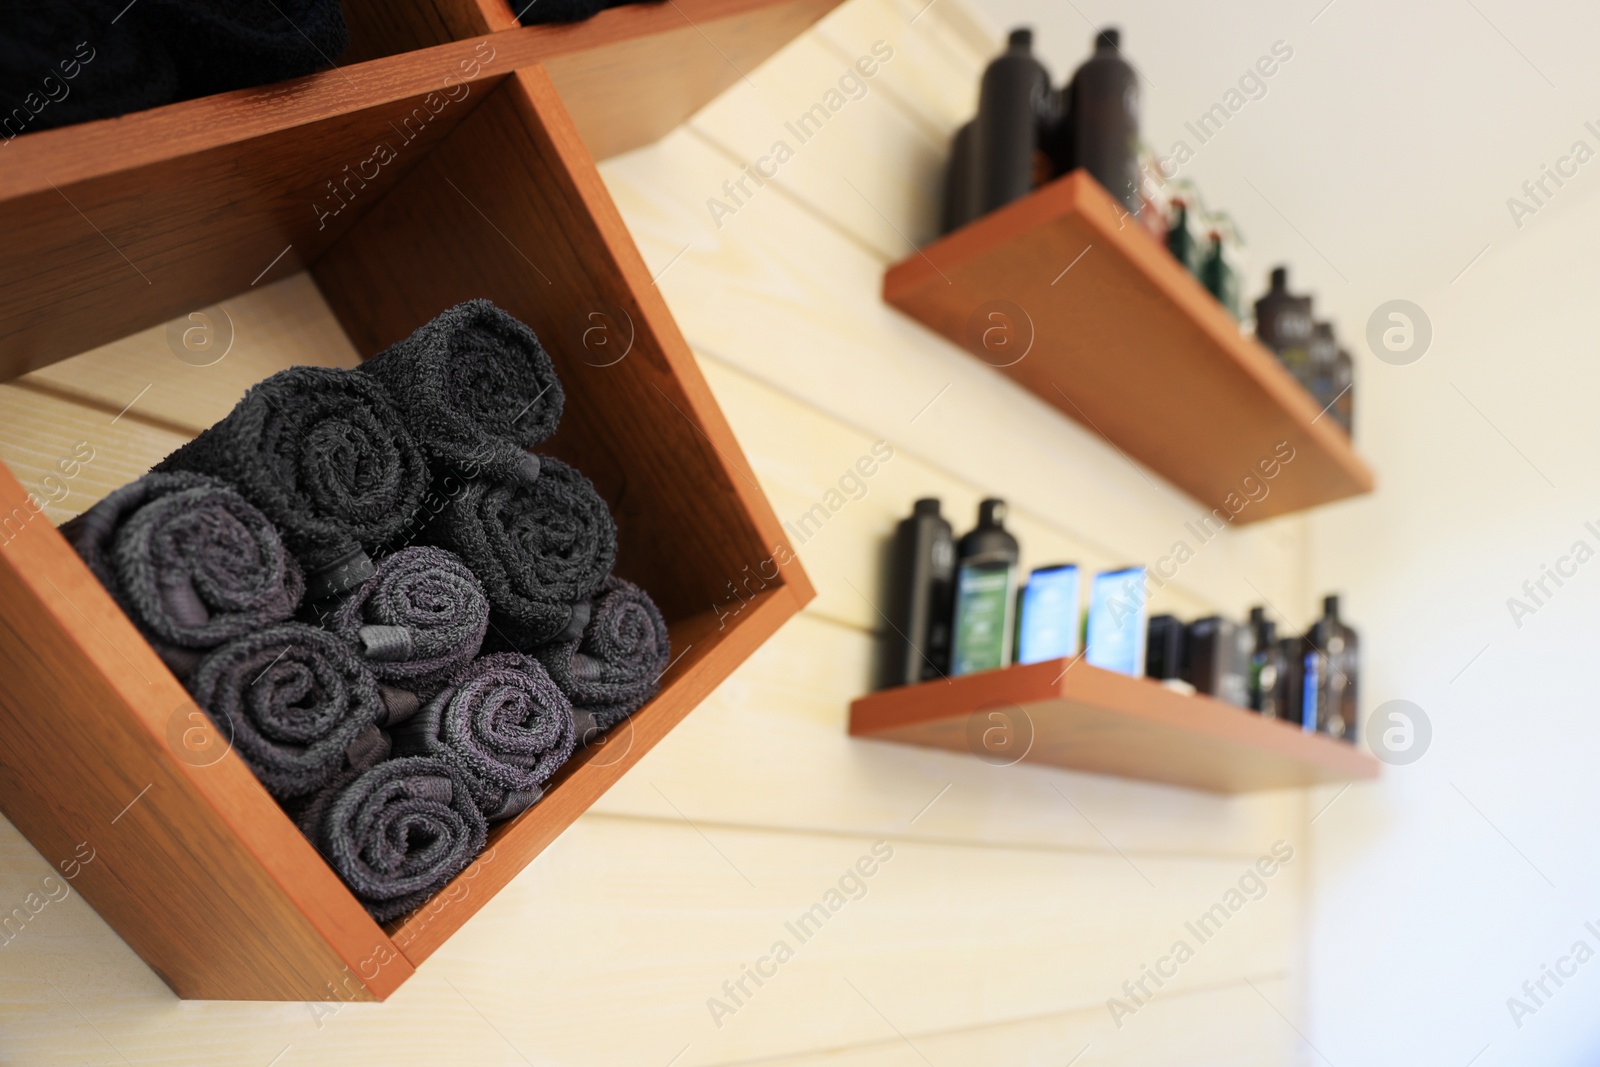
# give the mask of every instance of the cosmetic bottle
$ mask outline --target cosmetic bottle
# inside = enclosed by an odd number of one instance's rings
[[[1324,613],[1303,638],[1301,651],[1305,669],[1302,691],[1302,724],[1305,729],[1315,729],[1332,737],[1354,743],[1356,735],[1359,668],[1359,642],[1357,634],[1339,618],[1337,596],[1329,595],[1324,599]]]
[[[880,687],[891,687],[944,677],[949,673],[950,631],[955,569],[955,548],[952,527],[940,514],[940,501],[934,497],[915,502],[913,514],[898,523],[891,548],[889,592],[885,613],[892,626],[885,640],[879,681]]]
[[[1135,677],[1143,676],[1146,670],[1147,598],[1145,569],[1140,565],[1096,574],[1091,586],[1084,658],[1090,665]]]
[[[1186,627],[1176,616],[1164,614],[1151,617],[1148,625],[1145,676],[1161,681],[1185,678],[1184,660]]]
[[[1052,109],[1052,94],[1046,69],[1031,53],[1032,30],[1020,27],[1010,32],[1007,50],[989,64],[982,77],[972,144],[977,214],[983,215],[1022,197],[1034,188],[1035,178],[1041,169],[1047,174],[1050,166],[1040,147],[1040,122]]]
[[[1019,551],[1017,541],[1004,528],[1005,502],[991,498],[981,502],[977,527],[962,536],[958,544],[951,676],[1002,667],[1011,664]]]
[[[1171,207],[1171,221],[1166,237],[1166,246],[1175,259],[1193,276],[1200,277],[1204,260],[1202,248],[1195,235],[1188,200],[1174,197]]]
[[[1279,717],[1282,696],[1280,683],[1284,678],[1285,669],[1283,653],[1276,635],[1276,624],[1265,617],[1265,608],[1255,607],[1251,609],[1250,624],[1253,646],[1250,662],[1249,680],[1250,708],[1268,717]]]
[[[974,164],[973,145],[975,121],[969,121],[961,127],[953,137],[946,178],[941,233],[948,233],[958,229],[974,219],[978,214],[974,200],[975,185],[973,175]]]
[[[1249,707],[1248,673],[1253,641],[1250,631],[1221,616],[1212,616],[1190,623],[1187,635],[1186,678],[1198,691],[1239,707]]]
[[[1228,260],[1224,238],[1220,231],[1212,230],[1209,236],[1208,246],[1197,274],[1200,281],[1236,322],[1240,318],[1238,276]]]
[[[1271,288],[1255,303],[1256,335],[1261,344],[1278,357],[1302,384],[1307,381],[1309,357],[1307,349],[1312,336],[1312,298],[1292,295],[1287,288],[1287,268],[1280,266],[1271,270]]]
[[[1071,172],[1075,166],[1073,135],[1074,121],[1071,106],[1070,82],[1065,86],[1051,91],[1047,100],[1046,110],[1041,119],[1040,134],[1040,145],[1050,164],[1051,178],[1059,177]]]
[[[1353,361],[1348,351],[1341,347],[1338,350],[1335,363],[1333,387],[1335,396],[1330,413],[1348,434],[1353,434],[1354,395],[1353,382]]]
[[[1108,27],[1096,35],[1093,56],[1077,69],[1071,84],[1071,106],[1075,165],[1085,169],[1134,216],[1141,208],[1137,167],[1139,108],[1139,90],[1136,73],[1120,54],[1120,31]]]
[[[1319,408],[1329,411],[1334,399],[1336,390],[1334,385],[1338,355],[1338,346],[1331,323],[1317,321],[1314,325],[1311,340],[1308,346],[1307,377],[1307,386]]]
[[[1017,663],[1024,664],[1077,656],[1079,649],[1079,573],[1076,565],[1060,564],[1034,569],[1020,595]]]

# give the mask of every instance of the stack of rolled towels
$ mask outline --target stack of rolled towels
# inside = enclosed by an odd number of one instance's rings
[[[607,505],[587,478],[560,460],[528,451],[555,432],[565,399],[552,362],[530,329],[485,300],[455,306],[356,370],[296,366],[257,384],[223,420],[62,528],[73,547],[258,777],[379,922],[400,918],[440,890],[482,851],[489,825],[526,811],[575,751],[652,699],[669,661],[668,633],[660,611],[641,588],[613,574],[618,534]]]

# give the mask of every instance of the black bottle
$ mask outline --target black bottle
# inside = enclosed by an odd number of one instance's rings
[[[1197,690],[1239,707],[1249,707],[1248,676],[1253,639],[1248,630],[1221,616],[1210,616],[1189,624],[1186,642],[1186,678]]]
[[[1114,28],[1106,28],[1096,36],[1094,54],[1077,70],[1072,81],[1070,110],[1072,115],[1074,166],[1084,168],[1134,215],[1141,208],[1137,164],[1139,93],[1136,71],[1120,56],[1120,32]]]
[[[1250,627],[1253,643],[1249,675],[1250,708],[1265,716],[1278,717],[1283,697],[1280,683],[1286,672],[1284,656],[1276,634],[1276,624],[1265,617],[1264,608],[1256,607],[1251,610]]]
[[[1338,345],[1331,323],[1319,322],[1314,324],[1312,337],[1308,346],[1307,387],[1320,408],[1331,411],[1336,392],[1335,380],[1338,358]]]
[[[1302,717],[1304,669],[1304,657],[1302,653],[1302,639],[1298,637],[1278,638],[1277,647],[1282,669],[1277,681],[1274,698],[1277,716],[1281,719],[1299,726],[1303,725]]]
[[[1234,320],[1239,319],[1239,297],[1237,276],[1227,257],[1224,240],[1220,232],[1212,231],[1209,236],[1209,242],[1197,276],[1201,282]]]
[[[951,152],[947,171],[941,233],[948,233],[960,228],[978,216],[975,195],[973,140],[976,120],[963,124],[952,139]]]
[[[1315,729],[1332,737],[1354,743],[1356,739],[1359,666],[1359,641],[1356,633],[1342,622],[1338,613],[1338,597],[1330,595],[1324,599],[1324,613],[1302,640],[1304,675],[1302,695],[1302,722],[1306,729]]]
[[[1008,666],[1014,660],[1015,617],[1019,553],[1017,541],[1003,526],[1007,508],[1003,500],[989,498],[980,503],[978,525],[959,540],[949,675],[953,676]]]
[[[1353,361],[1348,351],[1341,347],[1337,353],[1333,375],[1333,388],[1335,396],[1330,413],[1348,434],[1353,434],[1354,396],[1353,381]]]
[[[955,547],[952,527],[940,514],[940,501],[934,497],[917,500],[912,515],[898,524],[893,543],[890,573],[890,589],[886,613],[892,626],[886,640],[879,681],[880,687],[891,687],[944,677],[948,674],[955,567]]]
[[[1050,165],[1051,177],[1058,177],[1069,173],[1075,166],[1074,124],[1071,103],[1071,88],[1070,83],[1053,91],[1047,103],[1048,107],[1041,124],[1041,145]]]
[[[1309,358],[1308,348],[1313,334],[1311,297],[1291,295],[1287,286],[1287,268],[1280,266],[1272,269],[1270,289],[1255,303],[1256,335],[1261,344],[1278,357],[1297,379],[1304,383],[1308,380]]]
[[[978,111],[972,139],[973,169],[977,214],[983,215],[1026,195],[1033,189],[1041,158],[1040,123],[1053,107],[1048,71],[1031,53],[1032,30],[1020,27],[1011,32],[1007,50],[989,64],[982,77]]]
[[[1185,675],[1186,627],[1176,616],[1164,614],[1151,617],[1148,623],[1146,657],[1146,677],[1158,680],[1183,679]]]

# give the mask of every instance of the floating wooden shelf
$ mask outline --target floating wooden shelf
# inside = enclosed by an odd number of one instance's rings
[[[122,119],[27,135],[7,145],[0,192],[0,382],[307,268],[358,353],[368,357],[460,300],[484,296],[532,326],[552,355],[566,391],[565,418],[545,450],[580,467],[610,503],[619,527],[618,572],[648,589],[669,621],[675,657],[656,699],[565,767],[535,807],[492,830],[488,851],[427,905],[385,929],[376,924],[233,752],[196,766],[182,745],[193,702],[5,467],[0,467],[0,809],[53,865],[84,844],[97,854],[73,885],[181,997],[278,1000],[383,999],[814,594],[621,219],[547,71],[532,65],[544,32],[515,30],[491,38],[494,59],[475,80],[460,75],[481,39],[388,58],[297,82],[179,104]],[[466,94],[430,100],[451,70]],[[395,156],[348,179],[385,142]],[[606,326],[606,349],[590,348],[596,313]],[[748,574],[777,575],[751,590]]]
[[[884,300],[1000,370],[1209,508],[1225,508],[1237,523],[1252,522],[1372,491],[1373,475],[1351,446],[1349,437],[1273,356],[1241,330],[1214,299],[1085,172],[1078,170],[941,239],[892,267],[884,277]],[[1276,468],[1265,496],[1251,502],[1243,481],[1281,458],[1280,442],[1293,449],[1293,460]]]
[[[994,764],[1028,762],[1232,794],[1377,777],[1380,765],[1370,754],[1353,746],[1207,697],[1184,695],[1149,679],[1133,678],[1064,658],[887,690],[859,698],[851,705],[851,735],[969,753]]]

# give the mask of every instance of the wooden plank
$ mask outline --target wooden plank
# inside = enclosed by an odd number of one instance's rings
[[[177,755],[193,703],[53,527],[32,514],[23,490],[8,471],[0,471],[0,510],[6,534],[0,557],[0,724],[6,740],[0,747],[0,807],[52,863],[66,862],[84,841],[96,855],[73,884],[179,996],[226,999],[383,999],[412,969],[231,750],[201,766]]]
[[[1070,659],[1058,659],[881,691],[851,703],[851,735],[938,747],[1004,763],[1016,759],[1228,793],[1300,787],[1378,777],[1379,761],[1359,748],[1204,696],[1181,694],[1146,678],[1132,678]],[[994,743],[987,739],[991,728],[1003,731]]]
[[[1119,206],[1085,171],[1066,176],[900,261],[883,278],[883,299],[1004,373],[1071,418],[1079,420],[1206,506],[1236,512],[1235,522],[1252,522],[1371,491],[1374,479],[1345,434],[1272,356],[1241,332],[1216,301],[1162,248],[1126,219]],[[1286,455],[1294,462],[1261,501],[1248,504],[1239,484]],[[984,341],[996,328],[1007,332],[993,344]]]

